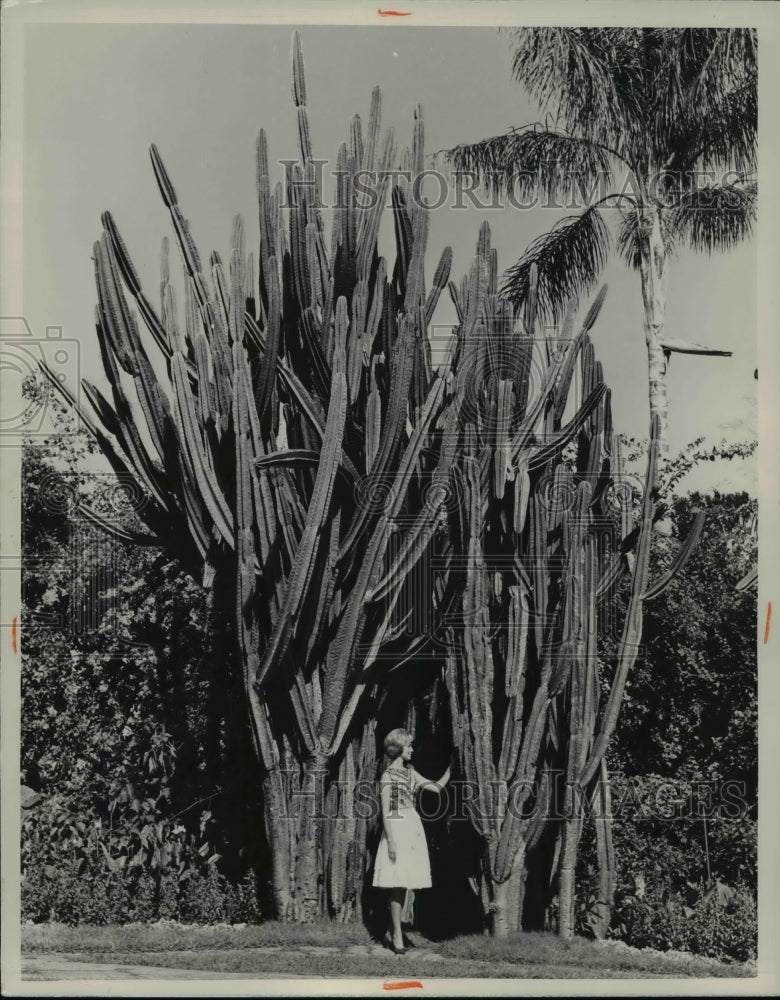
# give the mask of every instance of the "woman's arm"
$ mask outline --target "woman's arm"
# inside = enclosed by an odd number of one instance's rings
[[[380,794],[383,822],[385,834],[387,840],[388,854],[391,862],[395,862],[396,856],[396,848],[391,828],[392,824],[387,821],[391,813],[392,805],[391,800],[392,784],[389,778],[383,776],[380,781]]]
[[[415,770],[414,772],[416,787],[429,791],[440,793],[450,779],[451,774],[449,765],[441,778],[437,781],[426,779]]]

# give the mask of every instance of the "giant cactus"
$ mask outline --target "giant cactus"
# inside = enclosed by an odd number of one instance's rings
[[[478,792],[469,801],[472,820],[484,843],[483,898],[497,935],[520,927],[528,854],[537,848],[536,864],[546,864],[547,904],[557,884],[560,933],[573,933],[574,879],[578,848],[589,801],[593,801],[598,846],[600,907],[596,930],[601,933],[608,924],[613,875],[605,749],[615,727],[626,679],[639,649],[643,602],[659,593],[686,562],[701,530],[701,517],[666,574],[653,585],[647,579],[652,526],[656,516],[657,426],[654,432],[640,521],[635,526],[630,508],[615,510],[616,487],[624,487],[618,440],[612,429],[609,394],[589,336],[605,294],[602,289],[574,338],[569,317],[560,338],[554,333],[535,338],[533,274],[528,300],[517,314],[493,294],[497,264],[484,226],[470,278],[456,298],[461,317],[458,377],[466,398],[461,466],[466,488],[460,548],[467,554],[462,584],[462,622],[450,627],[447,675],[453,724],[463,775]],[[597,649],[598,603],[607,598],[630,565],[631,595],[610,694],[602,705]]]
[[[420,475],[443,439],[438,423],[450,404],[445,392],[449,358],[438,372],[432,369],[427,330],[440,295],[448,281],[452,253],[446,248],[427,293],[423,275],[428,218],[402,177],[391,188],[397,259],[389,264],[378,254],[378,232],[395,156],[392,130],[380,137],[381,93],[373,92],[366,133],[357,115],[338,154],[338,194],[328,249],[316,186],[300,40],[293,43],[293,92],[298,123],[300,163],[289,167],[283,185],[270,179],[265,135],[257,137],[257,169],[260,238],[256,272],[240,216],[234,221],[229,262],[211,253],[207,272],[158,149],[151,146],[152,164],[182,260],[183,308],[178,308],[165,245],[159,311],[146,296],[113,217],[107,212],[94,253],[98,297],[97,333],[114,405],[89,383],[83,386],[97,418],[81,412],[116,471],[135,474],[147,495],[139,514],[157,542],[173,550],[205,586],[234,589],[238,653],[252,738],[261,770],[275,909],[281,919],[331,912],[346,919],[359,904],[364,867],[365,822],[347,801],[357,779],[376,776],[372,712],[385,661],[378,653],[393,634],[388,628],[412,551],[424,549],[441,517],[436,504],[421,503]],[[361,209],[355,179],[358,171],[378,172],[378,196],[370,210]],[[417,515],[399,559],[387,552],[394,524],[412,511]],[[408,162],[420,171],[423,163],[423,120],[417,111]],[[344,807],[325,820],[321,804],[347,782]],[[168,378],[151,361],[154,350],[162,353]],[[132,406],[124,385],[131,378],[138,406]],[[282,203],[288,207],[288,225],[282,225]],[[441,459],[444,478],[452,454]]]

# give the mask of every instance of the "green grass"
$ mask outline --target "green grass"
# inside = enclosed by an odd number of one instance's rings
[[[320,978],[437,978],[526,978],[531,979],[634,978],[636,974],[622,970],[597,970],[545,964],[525,966],[514,963],[494,963],[457,960],[437,962],[405,956],[369,957],[338,955],[306,956],[304,965],[300,953],[259,954],[248,949],[179,953],[135,952],[129,953],[91,954],[88,960],[100,963],[107,962],[122,965],[145,965],[186,970],[228,973],[298,974]],[[78,961],[86,960],[82,953],[67,956]]]
[[[333,946],[368,943],[370,939],[363,925],[331,923],[283,924],[270,921],[259,925],[233,926],[195,926],[164,922],[148,925],[132,924],[101,927],[54,924],[25,925],[22,929],[22,953],[47,953],[100,952],[108,956],[116,953],[186,951],[194,948],[215,950],[252,948],[272,946],[292,947],[296,945]]]
[[[57,954],[74,960],[125,965],[145,965],[199,971],[277,974],[292,973],[321,977],[464,978],[632,978],[743,977],[750,975],[743,966],[711,963],[693,956],[681,959],[619,950],[580,939],[565,941],[551,934],[530,933],[499,941],[479,934],[433,943],[413,934],[419,948],[428,948],[445,957],[443,962],[416,956],[414,948],[405,955],[351,955],[342,950],[351,944],[370,944],[369,935],[361,925],[325,923],[290,925],[268,923],[256,926],[236,927],[195,927],[164,924],[147,926],[67,927],[60,925],[28,925],[22,928],[22,952],[27,955]],[[306,952],[311,947],[333,947],[338,952]]]

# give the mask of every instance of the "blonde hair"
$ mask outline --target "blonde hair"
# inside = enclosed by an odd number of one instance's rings
[[[395,759],[401,755],[405,746],[412,742],[412,736],[408,731],[402,728],[396,728],[387,734],[384,741],[384,748],[386,755],[392,759]]]

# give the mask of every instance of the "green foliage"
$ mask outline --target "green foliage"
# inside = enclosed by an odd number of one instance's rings
[[[107,798],[109,782],[122,776],[136,781],[143,769],[144,755],[151,751],[162,714],[165,638],[157,623],[158,611],[174,587],[183,600],[191,600],[193,621],[198,619],[198,594],[190,591],[174,566],[159,561],[158,552],[107,538],[74,512],[83,498],[89,496],[119,523],[131,521],[133,513],[113,475],[102,470],[86,471],[81,443],[69,435],[24,448],[22,470],[23,492],[24,615],[22,691],[22,780],[38,791],[66,791],[82,794],[96,781],[95,793]],[[196,637],[180,628],[181,649],[202,647],[202,631]],[[128,770],[121,775],[115,769],[127,763]]]
[[[755,888],[756,848],[756,823],[749,811],[751,803],[737,796],[735,787],[706,782],[697,783],[683,779],[675,780],[654,775],[627,778],[613,774],[614,835],[620,888],[631,887],[639,878],[651,894],[662,895],[686,890],[691,885],[718,879],[734,885],[743,884]]]
[[[703,819],[695,814],[696,803],[704,800],[687,784],[651,776],[627,779],[613,776],[613,832],[616,861],[616,889],[609,936],[638,948],[685,951],[726,961],[745,961],[755,957],[757,920],[755,892],[756,823],[747,816],[707,819],[706,841]],[[577,932],[590,937],[597,908],[595,847],[592,834],[585,834],[579,860],[577,910]]]
[[[259,920],[255,886],[250,875],[233,885],[219,872],[216,863],[219,858],[205,837],[211,815],[205,810],[200,817],[200,837],[192,837],[177,820],[162,818],[165,808],[152,799],[137,800],[130,785],[123,785],[109,805],[107,817],[93,814],[78,801],[66,801],[55,795],[36,803],[24,818],[22,832],[22,917],[33,922],[56,921],[71,925],[86,924],[102,925],[162,919],[177,919],[196,923]]]
[[[652,561],[655,574],[663,571],[673,549],[690,526],[694,510],[705,510],[706,520],[697,550],[685,572],[648,606],[642,649],[629,679],[619,726],[608,756],[612,778],[613,835],[616,861],[616,903],[611,932],[636,946],[696,950],[719,958],[746,959],[754,946],[757,830],[757,689],[756,590],[736,591],[734,584],[755,560],[755,502],[746,493],[678,496],[668,501],[669,534],[660,536]],[[595,879],[593,844],[586,843],[581,857],[580,888],[581,929],[587,932],[588,888]],[[705,890],[717,884],[733,887],[728,908],[717,907]],[[602,638],[603,683],[608,685],[615,640]],[[627,597],[619,592],[615,598],[615,613],[620,616]]]
[[[85,872],[80,864],[72,861],[62,860],[58,865],[32,865],[25,874],[21,884],[22,920],[43,923],[53,920],[70,925],[109,926],[135,920],[153,920],[153,881],[148,877],[139,877],[130,882],[124,874],[105,871]]]
[[[22,920],[36,923],[55,921],[71,926],[109,926],[140,922],[149,923],[165,919],[197,924],[234,923],[258,923],[261,918],[254,881],[249,875],[238,884],[231,883],[214,868],[203,874],[196,874],[181,883],[170,873],[157,879],[148,873],[130,877],[126,872],[84,871],[72,863],[64,861],[55,866],[30,868],[22,883]]]
[[[618,899],[618,917],[621,935],[627,943],[642,948],[650,947],[662,951],[685,951],[723,961],[745,962],[756,958],[757,938],[757,910],[755,896],[745,889],[728,892],[722,899],[716,890],[703,895],[690,907],[682,896],[636,898],[630,895]]]
[[[176,918],[183,922],[203,924],[226,923],[258,923],[261,917],[257,901],[257,892],[254,878],[248,874],[238,883],[229,883],[213,865],[206,874],[197,874],[186,881],[179,895]]]
[[[83,461],[90,450],[67,434],[23,449],[24,527],[24,603],[21,782],[37,794],[38,803],[25,813],[22,831],[23,907],[28,919],[59,919],[103,923],[191,913],[193,919],[223,919],[225,914],[258,913],[253,874],[260,846],[247,831],[256,826],[257,791],[249,771],[234,766],[243,753],[231,703],[231,660],[202,588],[159,552],[107,537],[74,514],[81,497],[109,514],[118,488],[115,477]],[[128,503],[113,503],[115,523],[131,523],[134,512]],[[199,905],[199,894],[213,903]],[[55,408],[55,432],[61,429]]]
[[[648,606],[642,654],[632,675],[619,730],[619,754],[626,774],[655,774],[693,780],[744,782],[747,801],[755,800],[757,747],[756,714],[757,641],[756,590],[736,591],[733,587],[755,559],[755,539],[749,530],[757,504],[745,494],[714,494],[676,498],[670,503],[669,514],[675,535],[685,537],[695,508],[706,511],[706,522],[696,555],[685,572]],[[659,541],[656,563],[662,566],[675,539]]]

